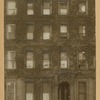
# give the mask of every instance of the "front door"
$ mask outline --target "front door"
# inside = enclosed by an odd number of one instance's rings
[[[70,100],[70,88],[69,83],[65,82],[63,82],[59,84],[58,93],[58,100]]]

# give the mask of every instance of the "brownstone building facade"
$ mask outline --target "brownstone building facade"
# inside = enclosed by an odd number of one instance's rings
[[[5,21],[4,25],[5,30],[4,34],[5,58],[5,100],[95,100],[96,91],[95,90],[96,82],[95,71],[96,67],[95,62],[95,0],[5,0]]]

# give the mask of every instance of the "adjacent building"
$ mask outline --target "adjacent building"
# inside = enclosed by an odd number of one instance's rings
[[[4,31],[5,63],[5,100],[95,100],[96,90],[96,78],[95,73],[96,67],[95,63],[96,59],[95,54],[96,50],[95,49],[95,0],[5,0],[5,10],[4,12],[5,16],[4,21],[5,19],[4,25],[5,33]]]

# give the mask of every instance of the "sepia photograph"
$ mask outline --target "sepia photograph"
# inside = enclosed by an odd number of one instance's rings
[[[3,35],[4,43],[4,100],[96,100],[96,29],[95,0],[4,0],[4,37]]]

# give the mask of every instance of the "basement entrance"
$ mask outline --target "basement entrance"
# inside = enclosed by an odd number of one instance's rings
[[[63,82],[59,84],[58,93],[58,100],[70,100],[70,86],[68,82]]]

